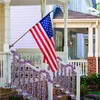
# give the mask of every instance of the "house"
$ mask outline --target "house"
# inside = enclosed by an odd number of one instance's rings
[[[11,42],[10,44],[14,43],[18,38],[19,37],[25,33],[23,32],[25,32],[31,27],[37,23],[41,18],[40,10],[40,6],[19,6],[21,7],[15,6],[11,6],[11,33]],[[87,41],[87,37],[89,36],[82,34],[77,34],[77,38],[76,43],[77,41],[77,47],[74,47],[76,48],[70,51],[73,51],[68,53],[72,55],[69,55],[69,59],[74,59],[87,58],[87,50],[88,52],[87,46],[84,46],[84,41],[88,42]],[[92,4],[91,0],[82,0],[84,1],[76,0],[70,0],[69,7],[70,11],[71,10],[82,12],[89,13],[91,12],[89,11],[88,7],[93,6],[93,2]],[[15,49],[22,48],[38,48],[37,44],[36,44],[31,35],[32,34],[28,34],[22,38],[19,42],[15,44],[13,48],[17,48]],[[47,6],[46,13],[50,12],[51,6]],[[82,48],[80,50],[80,47],[82,44]],[[37,9],[37,12],[35,12],[35,9]],[[81,42],[80,40],[81,38]],[[25,41],[26,40],[28,41]]]
[[[76,37],[77,37],[76,42],[77,46],[76,44],[77,47],[74,49],[70,51],[72,51],[70,54],[70,56],[69,58],[74,59],[78,58],[79,59],[86,59],[87,58],[87,54],[88,50],[87,46],[84,45],[86,44],[88,40],[86,39],[88,39],[88,35],[86,34],[81,33],[80,35],[80,33],[78,34],[77,32]],[[81,1],[83,0],[79,1],[81,0],[74,0],[76,1],[71,0],[70,3],[72,5],[69,6],[69,10],[78,11],[76,12],[90,13],[91,15],[91,10],[90,12],[89,7],[97,8],[96,7],[96,0],[90,0],[92,1],[87,0],[83,1],[85,0]],[[75,53],[76,54],[72,55],[71,54],[73,54],[73,51]],[[94,49],[93,54],[95,51]],[[72,33],[73,35],[73,32]]]
[[[10,44],[14,43],[20,36],[24,34],[24,32],[25,32],[34,25],[41,19],[40,6],[11,6],[10,10],[11,8],[10,14],[11,12],[11,36],[10,34],[11,39]],[[87,4],[85,1],[86,0],[81,1],[83,0],[79,1],[81,0],[70,0],[69,9],[72,10],[78,9],[75,11],[85,12],[89,13],[88,6],[92,6],[92,4],[91,0],[88,0]],[[14,48],[37,48],[37,44],[34,41],[31,35],[27,34],[26,36],[22,38],[19,42],[14,45]],[[46,13],[48,13],[52,8],[51,6],[47,6]],[[37,11],[34,10],[37,9]],[[27,40],[27,41],[24,40],[28,39]],[[80,6],[82,5],[83,7]]]
[[[9,26],[7,23],[6,27],[8,28],[4,28],[4,18],[5,20],[4,15],[5,17],[4,12],[4,5],[2,4],[0,5],[1,9],[1,16],[0,21],[1,19],[1,25],[2,23],[0,30],[1,30],[0,33],[1,33],[0,40],[1,41],[0,43],[1,47],[0,45],[0,50],[3,51],[8,52],[9,50],[9,45],[7,44],[11,44],[10,45],[16,41],[19,37],[37,22],[40,20],[41,16],[40,11],[40,7],[38,6],[34,6],[34,7],[31,5],[26,7],[26,3],[24,5],[25,7],[21,6],[22,5],[24,4],[21,4],[22,2],[16,5],[15,1],[11,2],[11,7],[9,11],[8,16],[8,17],[13,20],[11,20],[11,25],[9,21],[8,20]],[[75,36],[76,31],[75,33],[72,29],[71,31],[72,32],[71,35],[69,37],[71,41],[71,37],[77,37],[77,40],[75,40],[73,47],[69,48],[69,54],[68,58],[71,59],[80,59],[87,58],[87,54],[88,50],[87,45],[87,35],[82,34],[78,34]],[[76,0],[70,0],[69,8],[70,10],[74,10],[76,11],[80,10],[80,12],[85,12],[89,13],[88,7],[93,6],[93,4],[91,0],[82,0],[84,1]],[[29,34],[28,34],[22,38],[19,42],[15,44],[13,48],[17,49],[20,48],[29,48],[29,49],[33,47],[33,48],[37,48],[37,44],[34,41],[31,35]],[[48,10],[47,8],[46,13],[52,9],[48,6],[47,5]],[[80,4],[84,4],[85,5],[81,5],[85,7],[81,7]],[[36,13],[35,9],[39,10]],[[83,33],[85,33],[86,29],[85,29]],[[79,33],[83,31],[80,31],[82,30],[78,31]],[[10,29],[10,24],[11,26],[11,30],[8,29]],[[85,61],[85,64],[87,64],[86,62],[88,61]],[[6,34],[2,34],[5,32]],[[18,6],[19,4],[21,5],[19,6]],[[11,17],[9,15],[10,13]],[[8,31],[9,34],[7,34]],[[2,38],[6,37],[5,38],[5,39]],[[62,42],[63,44],[65,43],[63,42]],[[35,16],[37,15],[38,17]],[[2,45],[5,44],[4,46]],[[9,9],[8,7],[7,9]],[[35,21],[34,19],[35,17]],[[77,43],[77,47],[76,45]],[[81,49],[80,47],[81,45]],[[60,49],[59,47],[58,49]],[[11,34],[10,32],[11,31]],[[61,46],[61,43],[60,44]]]
[[[28,29],[34,25],[41,19],[40,6],[22,6],[18,7],[16,6],[12,6],[11,9],[11,20],[12,18],[11,23],[11,42],[10,44],[14,43],[19,37],[25,33]],[[84,62],[80,61],[82,62],[81,64],[86,66],[87,65],[87,61],[88,49],[87,43],[88,45],[88,36],[85,31],[87,31],[85,28],[84,30],[78,29],[81,31],[77,31],[75,29],[71,29],[70,31],[69,40],[71,40],[73,36],[74,37],[74,41],[72,47],[69,47],[68,58],[70,60],[83,59]],[[89,9],[88,8],[93,6],[94,3],[90,0],[70,0],[69,7],[68,5],[69,10],[80,12],[87,13],[91,13]],[[26,49],[38,48],[37,44],[36,44],[31,35],[32,34],[26,34],[26,36],[25,36],[17,43],[13,46],[13,48],[18,50],[22,48],[23,50]],[[55,40],[56,45],[61,45],[55,49],[58,51],[61,51],[65,48],[61,48],[62,43],[64,46],[64,39],[63,41],[59,40],[61,36],[59,36],[58,34],[57,43]],[[46,13],[47,13],[51,10],[51,6],[47,6]],[[37,12],[34,10],[37,9]],[[57,30],[61,30],[60,28]],[[95,53],[95,49],[93,49],[94,51]],[[63,30],[62,30],[63,32],[65,31]],[[80,33],[78,34],[77,32],[78,32]],[[64,35],[62,36],[63,38],[64,36]],[[59,8],[58,5],[57,7]],[[55,38],[56,40],[56,35]],[[77,60],[76,62],[78,63]],[[75,62],[70,62],[73,63]],[[87,73],[86,71],[85,73]],[[39,17],[36,17],[37,16]],[[28,41],[25,41],[26,40]]]
[[[13,77],[13,74],[11,74],[10,55],[9,56],[10,49],[9,51],[10,37],[10,6],[28,5],[35,5],[40,4],[40,1],[38,0],[19,0],[21,1],[15,0],[11,0],[13,1],[7,0],[0,1],[0,9],[1,15],[0,17],[1,21],[0,33],[1,37],[0,40],[1,46],[0,51],[1,49],[0,56],[0,79],[1,83],[0,86],[8,86],[8,84],[11,84],[12,80],[11,81],[11,77]],[[70,11],[70,13],[76,15],[76,14],[79,15],[79,16],[74,16],[74,19],[72,18],[73,16],[71,16],[71,19],[68,19],[68,29],[69,27],[72,28],[76,28],[78,29],[74,30],[76,33],[76,31],[81,33],[83,31],[79,29],[81,28],[81,29],[85,28],[84,33],[88,32],[87,31],[87,29],[89,34],[88,53],[88,57],[89,55],[88,61],[88,65],[90,66],[88,71],[90,72],[88,73],[98,73],[98,55],[100,50],[99,49],[99,43],[98,38],[99,40],[99,34],[98,34],[100,30],[99,31],[100,25],[100,20],[97,16],[93,16],[88,14],[84,14],[79,12]],[[59,28],[63,29],[64,27],[63,11],[62,13],[60,10],[61,18],[62,19],[57,18],[60,17],[56,15],[56,16],[53,21],[54,25],[54,28]],[[87,61],[84,62],[83,59],[81,62],[80,60],[76,61],[71,61],[71,60],[68,62],[74,64],[75,62],[78,66],[77,70],[80,72],[79,67],[80,65],[83,69],[83,71],[86,67]],[[92,46],[93,40],[93,28],[95,28],[96,32],[95,36],[96,36],[95,42],[96,44],[96,57],[93,57],[93,44]],[[53,100],[52,97],[52,88],[53,90],[52,80],[51,83],[49,81],[48,92],[48,100]],[[66,54],[69,53],[65,51],[66,49],[65,47],[63,52],[62,50],[58,52],[57,51],[57,55],[61,57],[64,60],[66,60]],[[18,83],[18,89],[20,89],[20,82],[19,80],[20,78],[25,78],[25,76],[23,77],[20,74],[19,69],[20,71],[23,70],[22,72],[26,72],[27,68],[27,65],[26,68],[24,71],[23,69],[20,70],[20,66],[19,67],[17,66],[18,67],[16,70],[18,69],[19,78],[17,81]],[[55,3],[57,4],[60,3],[56,0],[48,0],[46,3],[51,5]],[[80,83],[79,81],[79,86],[77,83],[78,89],[77,98],[79,98],[79,99],[76,100],[80,100]],[[66,39],[67,39],[66,35],[67,31],[64,35],[64,45],[66,48],[67,44]],[[22,61],[22,59],[20,59],[20,55],[16,61],[18,61],[19,65],[21,64],[20,61]],[[21,25],[17,24],[18,27],[18,25],[21,26],[17,28],[19,28],[22,26],[22,22],[18,20],[20,24]],[[35,67],[31,66],[32,70],[30,71],[34,71]],[[73,41],[68,41],[70,46],[74,46],[70,44]],[[79,75],[80,73],[77,73],[77,75],[79,79],[80,79]],[[44,15],[44,12],[42,8],[42,15]],[[53,79],[53,73],[50,73],[50,76],[51,74]],[[26,41],[27,42],[25,38],[24,43],[24,45]],[[35,74],[37,77],[37,70]],[[25,80],[23,80],[23,85],[25,82]],[[70,85],[70,79],[69,81],[69,85],[68,88]],[[79,20],[80,15],[82,19],[80,19]],[[73,85],[72,88],[74,88],[74,84],[71,85]],[[58,46],[61,45],[60,42]],[[73,38],[76,36],[72,36]],[[32,76],[33,82],[34,80]],[[46,82],[44,85],[46,86]],[[87,2],[92,1],[90,0]],[[45,3],[46,2],[42,3],[45,4]],[[26,29],[25,29],[26,31],[28,30]],[[72,29],[70,30],[74,31]],[[26,63],[25,61],[24,65]],[[15,68],[14,65],[13,68]],[[31,81],[28,79],[29,81],[27,82]],[[74,92],[74,91],[75,90],[71,91]],[[67,93],[69,92],[67,91],[66,91]],[[46,6],[41,6],[44,7]],[[25,10],[24,7],[23,9]],[[24,16],[23,19],[25,18]],[[68,70],[70,71],[69,68]],[[28,83],[26,84],[29,85]],[[66,5],[65,7],[67,7]],[[15,26],[14,24],[13,26]],[[92,65],[92,69],[91,67]],[[71,68],[73,68],[72,66]],[[30,76],[29,74],[28,76]],[[45,82],[44,80],[43,82]],[[59,13],[58,14],[59,16]],[[28,26],[28,23],[27,24]],[[21,33],[21,30],[20,31]],[[25,66],[24,67],[25,69]],[[91,69],[93,70],[90,70]],[[34,74],[33,75],[34,77]],[[75,75],[74,76],[75,78]],[[14,77],[15,79],[15,76]],[[39,81],[38,82],[39,84]],[[66,81],[65,82],[66,84]],[[26,97],[26,94],[25,95]]]

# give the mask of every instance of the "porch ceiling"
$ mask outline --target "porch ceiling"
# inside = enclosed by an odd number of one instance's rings
[[[41,4],[41,0],[11,0],[11,1],[10,5],[13,6],[17,6],[24,5],[22,6],[27,5],[40,5]],[[49,5],[55,4],[59,4],[61,3],[57,0],[46,0],[46,4]]]

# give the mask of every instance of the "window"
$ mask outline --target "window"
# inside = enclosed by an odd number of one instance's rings
[[[56,51],[63,51],[64,43],[64,29],[62,28],[63,29],[58,28],[60,29],[55,28],[54,31],[54,38],[56,47]]]

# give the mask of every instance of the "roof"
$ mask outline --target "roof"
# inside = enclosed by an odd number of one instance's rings
[[[68,10],[68,19],[93,19],[97,18],[95,19],[100,18],[99,16],[88,14],[80,12],[72,11],[73,10]],[[60,8],[56,8],[53,18],[56,19],[63,19],[64,17],[63,18],[63,13]]]

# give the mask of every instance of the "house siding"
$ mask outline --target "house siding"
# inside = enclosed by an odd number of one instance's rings
[[[27,31],[41,19],[41,15],[40,6],[12,6],[11,9],[11,44],[13,43],[21,36]],[[33,38],[31,34],[29,33],[27,33],[20,41],[15,44],[13,48],[38,48],[38,47]],[[50,9],[49,5],[48,7],[47,5],[46,13],[48,13]]]
[[[70,0],[69,9],[70,10],[81,12],[85,13],[89,13],[89,10],[87,5],[85,1],[86,0]]]
[[[4,4],[0,4],[0,52],[4,51],[3,50],[4,38],[4,15],[5,17],[4,10]]]

